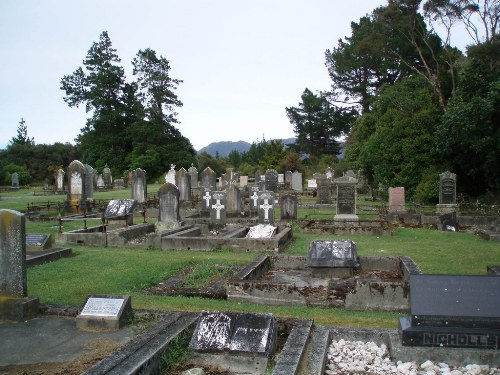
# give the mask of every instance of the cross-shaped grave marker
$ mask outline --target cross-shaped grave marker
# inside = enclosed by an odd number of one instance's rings
[[[254,207],[257,207],[258,205],[258,198],[257,191],[254,191],[252,196],[251,197],[252,201],[253,199],[253,203]]]
[[[264,210],[264,218],[265,220],[269,220],[269,210],[273,208],[273,205],[269,204],[268,198],[264,198],[264,204],[260,205],[260,208]]]
[[[220,211],[225,208],[225,206],[221,204],[220,199],[221,198],[217,198],[216,200],[216,204],[212,205],[212,208],[216,210],[216,219],[219,220],[220,220]]]
[[[210,196],[210,192],[208,191],[206,192],[205,193],[205,194],[202,199],[205,200],[206,204],[206,205],[207,210],[210,206],[210,201],[211,197]]]

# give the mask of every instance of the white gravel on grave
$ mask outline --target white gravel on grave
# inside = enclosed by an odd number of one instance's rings
[[[387,375],[393,374],[398,375],[500,375],[500,368],[491,368],[485,365],[470,364],[466,366],[455,368],[449,366],[445,363],[434,363],[428,360],[422,363],[410,362],[393,362],[385,344],[378,345],[373,342],[351,341],[341,339],[332,341],[329,348],[325,375],[374,375],[376,374]]]

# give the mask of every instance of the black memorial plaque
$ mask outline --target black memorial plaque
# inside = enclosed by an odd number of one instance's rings
[[[307,257],[306,264],[307,267],[357,267],[358,265],[356,246],[354,242],[350,240],[315,240],[310,245]]]
[[[133,199],[124,199],[120,200],[111,200],[108,205],[105,211],[105,218],[110,219],[123,217],[134,211],[137,201]]]

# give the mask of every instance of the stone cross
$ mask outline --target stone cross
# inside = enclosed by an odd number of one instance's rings
[[[257,207],[258,201],[258,196],[257,191],[254,191],[252,196],[251,197],[252,201],[253,200],[254,207]]]
[[[269,220],[269,210],[273,208],[273,205],[269,204],[268,200],[266,197],[264,200],[264,204],[260,205],[260,208],[264,210],[265,215],[264,218],[265,220]]]
[[[210,201],[211,197],[210,196],[210,192],[208,191],[206,191],[205,194],[202,199],[205,200],[206,204],[206,205],[207,210],[210,206]]]

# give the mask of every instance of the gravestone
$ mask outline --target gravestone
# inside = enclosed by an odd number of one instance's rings
[[[218,180],[218,182],[217,186],[219,190],[222,190],[226,189],[227,185],[228,185],[226,179],[225,180],[225,175],[221,175]]]
[[[258,211],[258,207],[259,203],[258,199],[260,190],[259,185],[254,185],[250,187],[250,197],[249,195],[250,201],[250,212],[255,213],[259,212]]]
[[[105,219],[107,219],[108,223],[112,223],[116,221],[126,219],[127,225],[133,225],[133,212],[136,206],[137,201],[132,199],[123,199],[121,200],[112,200],[109,202],[104,214]]]
[[[327,167],[325,171],[325,175],[328,180],[333,181],[334,177],[334,173],[332,168],[331,167]]]
[[[389,200],[388,205],[389,205],[388,209],[389,213],[402,213],[406,212],[405,203],[405,187],[394,187],[388,189]]]
[[[265,189],[266,191],[270,191],[276,193],[278,190],[278,173],[276,170],[272,169],[267,169],[265,175]]]
[[[313,268],[313,275],[329,276],[330,277],[347,277],[352,276],[354,272],[354,268],[359,267],[357,252],[355,243],[350,240],[314,240],[310,245],[306,260],[306,267]]]
[[[271,191],[260,192],[258,201],[259,205],[258,209],[259,213],[258,218],[258,223],[263,224],[274,224],[275,219],[274,210],[275,194]]]
[[[52,248],[52,243],[50,234],[34,233],[26,233],[26,251],[38,251],[50,249]]]
[[[452,347],[457,348],[500,349],[500,299],[497,294],[500,289],[500,277],[494,276],[462,275],[416,275],[412,274],[409,281],[410,285],[410,316],[400,318],[400,325],[403,346]]]
[[[296,196],[294,195],[285,195],[281,197],[280,202],[280,206],[281,220],[295,220],[297,219],[297,215],[298,201]]]
[[[183,168],[181,168],[177,171],[176,176],[176,184],[179,190],[180,196],[180,200],[183,202],[187,202],[191,201],[191,175]]]
[[[266,372],[270,358],[274,355],[277,348],[277,324],[275,318],[270,314],[219,312],[208,312],[204,311],[200,315],[194,332],[190,342],[189,347],[196,359],[202,360],[206,365],[216,365],[236,373],[261,374]]]
[[[239,185],[242,189],[242,187],[246,187],[248,184],[248,176],[240,176],[239,179]]]
[[[316,200],[317,204],[330,204],[332,203],[331,192],[331,181],[325,177],[323,176],[317,179],[316,178],[317,187],[317,191]]]
[[[14,189],[19,189],[19,174],[17,172],[13,172],[11,176],[11,188]]]
[[[107,164],[106,164],[103,170],[102,176],[103,178],[104,186],[107,190],[108,189],[112,187],[113,180],[112,176],[111,171]]]
[[[211,193],[210,219],[211,218],[210,222],[211,226],[217,228],[222,227],[226,225],[226,192],[220,191],[215,191]]]
[[[105,189],[105,187],[104,180],[102,174],[99,174],[97,177],[96,186],[98,190],[100,190]]]
[[[64,191],[64,180],[65,174],[64,170],[60,169],[56,172],[55,181],[56,189],[56,193],[63,193]]]
[[[455,174],[448,171],[440,174],[439,185],[439,203],[436,208],[437,214],[444,214],[458,211],[458,206],[456,202],[456,174]]]
[[[317,180],[315,179],[308,179],[307,182],[307,189],[309,190],[313,190],[317,189]]]
[[[258,185],[260,185],[261,179],[261,175],[260,171],[256,171],[254,175],[255,180],[255,184]]]
[[[166,173],[165,178],[165,183],[170,183],[176,185],[176,178],[175,165],[171,163],[170,170]]]
[[[131,180],[131,187],[132,199],[136,200],[139,204],[147,202],[147,191],[146,176],[146,172],[140,168],[138,168],[132,172]]]
[[[277,227],[273,226],[269,224],[259,224],[249,228],[249,230],[246,235],[245,238],[257,239],[268,238],[273,238],[276,233]]]
[[[345,176],[353,178],[357,178],[356,173],[352,170],[348,170],[344,173],[344,177]]]
[[[115,179],[113,185],[114,188],[121,189],[125,187],[125,182],[123,178],[119,178],[121,179]]]
[[[132,318],[131,300],[130,296],[96,295],[88,297],[85,302],[80,314],[76,318],[76,327],[84,331],[114,331],[118,330]]]
[[[285,174],[285,178],[284,176],[285,182],[285,187],[286,189],[290,189],[292,186],[292,179],[293,173],[290,171],[286,171]]]
[[[215,191],[216,189],[216,175],[214,171],[209,167],[207,167],[201,172],[200,177],[200,179],[201,187],[204,188],[209,191]],[[203,191],[202,189],[202,193],[203,195]]]
[[[357,220],[359,219],[356,213],[356,188],[357,180],[356,178],[345,175],[339,178],[335,179],[335,183],[337,186],[337,193],[336,197],[337,203],[336,211],[335,220]]]
[[[302,174],[301,172],[295,171],[292,175],[292,182],[291,184],[292,190],[297,191],[303,191],[303,187]]]
[[[284,188],[285,182],[284,178],[284,174],[278,174],[278,187],[280,188]]]
[[[238,174],[234,172],[234,169],[232,168],[227,168],[226,171],[226,173],[222,176],[227,184],[227,186],[236,186],[236,185],[238,178]]]
[[[166,183],[160,187],[158,192],[159,202],[159,213],[158,222],[171,222],[176,223],[180,222],[180,208],[179,204],[180,198],[180,193],[178,188],[174,185],[170,183]]]
[[[89,199],[93,199],[94,181],[94,170],[90,165],[86,164],[84,165],[85,169],[85,182],[84,180],[85,186],[86,198]]]
[[[242,211],[241,206],[241,200],[240,191],[238,187],[234,185],[230,184],[226,190],[226,213],[231,216],[240,215]]]
[[[201,189],[201,212],[206,213],[210,212],[211,196],[211,190],[208,188],[202,186]]]
[[[191,178],[191,188],[195,188],[195,189],[199,187],[198,175],[198,171],[196,167],[194,167],[194,164],[191,164],[191,166],[188,170],[189,173]]]
[[[74,160],[69,164],[68,169],[68,198],[71,206],[76,206],[77,203],[80,204],[80,202],[86,199],[85,188],[85,168],[83,164],[78,160]]]
[[[22,321],[36,317],[38,310],[38,299],[34,298],[28,298],[27,287],[26,252],[26,238],[25,215],[16,211],[5,209],[0,209],[0,320],[7,320]]]

